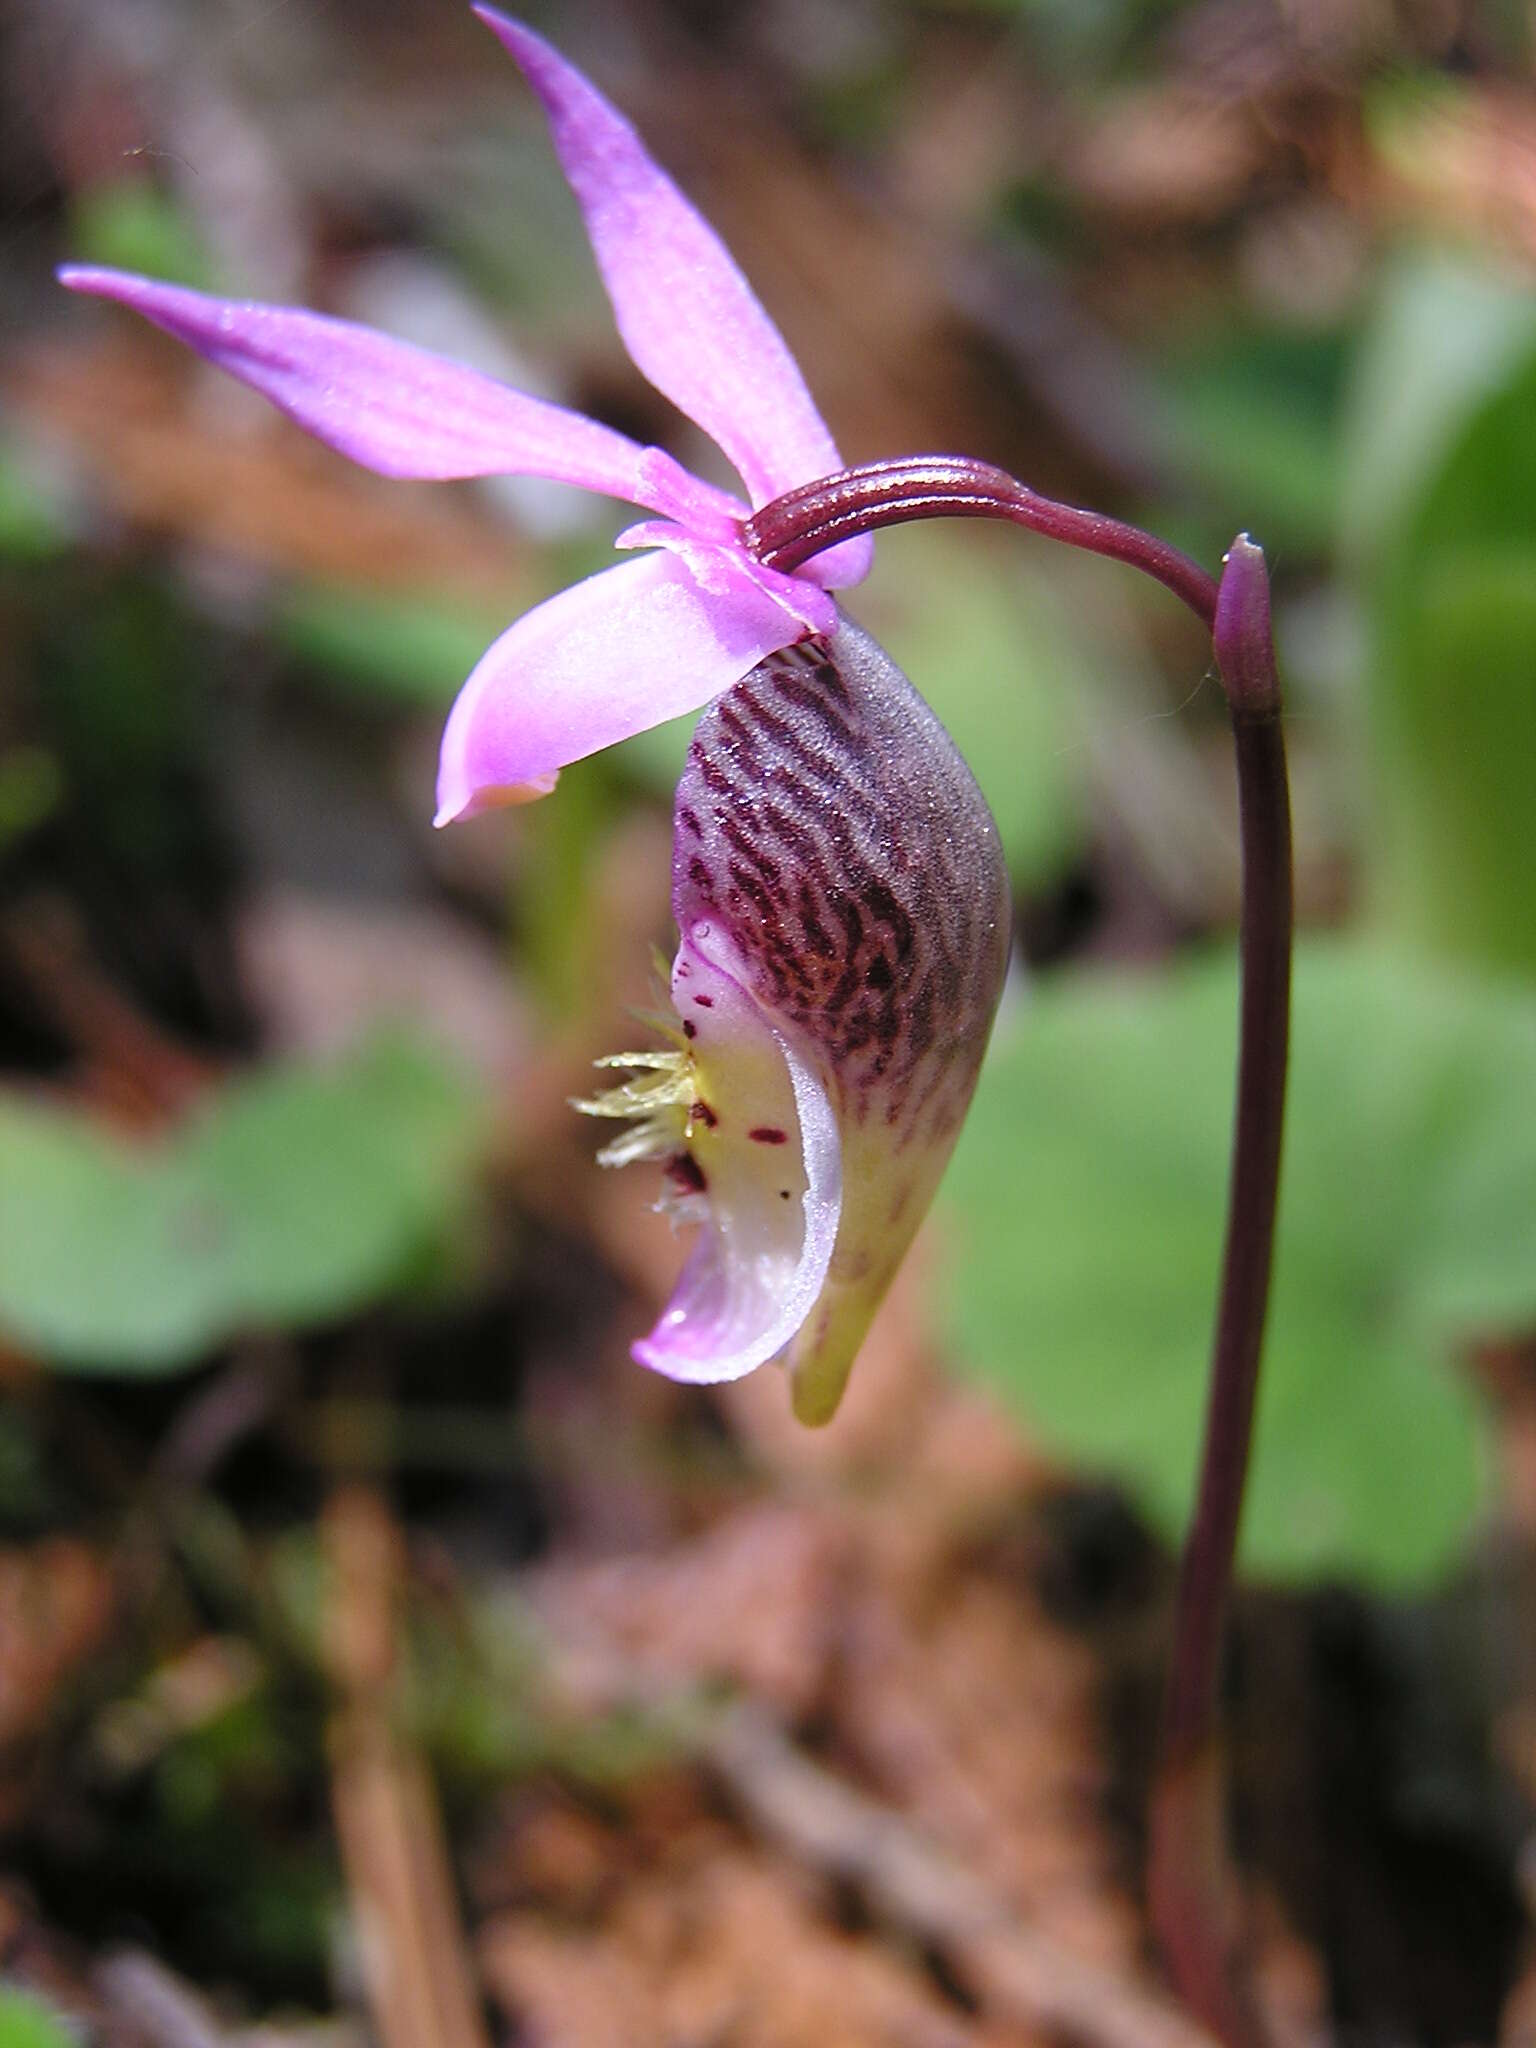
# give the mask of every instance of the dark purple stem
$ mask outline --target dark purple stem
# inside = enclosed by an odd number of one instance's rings
[[[1227,1223],[1199,1487],[1181,1568],[1150,1829],[1149,1900],[1153,1921],[1182,1992],[1206,2023],[1228,2044],[1255,2044],[1271,2038],[1242,1963],[1225,1842],[1223,1773],[1218,1743],[1221,1653],[1249,1456],[1272,1265],[1286,1083],[1293,914],[1290,813],[1280,691],[1271,638],[1268,582],[1262,551],[1242,535],[1228,553],[1216,611],[1213,642],[1234,725],[1242,853],[1241,977],[1239,1055]]]
[[[1229,2048],[1265,2048],[1271,2038],[1242,1955],[1225,1839],[1223,1773],[1218,1738],[1220,1661],[1249,1456],[1272,1263],[1287,1069],[1292,915],[1290,812],[1280,690],[1271,634],[1268,583],[1263,554],[1245,535],[1232,544],[1219,585],[1183,553],[1125,523],[1046,499],[998,469],[962,458],[926,457],[861,466],[789,493],[759,510],[745,525],[746,544],[769,566],[790,571],[837,542],[887,525],[940,516],[999,518],[1137,567],[1179,595],[1210,630],[1234,730],[1242,852],[1241,981],[1238,1074],[1227,1222],[1198,1495],[1181,1567],[1159,1763],[1151,1802],[1149,1909],[1177,1984],[1188,2004]]]
[[[1133,565],[1167,586],[1212,630],[1216,617],[1217,583],[1184,553],[1122,521],[1045,498],[998,468],[962,457],[927,456],[862,465],[790,492],[758,510],[744,525],[746,546],[769,566],[789,572],[840,540],[889,525],[936,517],[1003,518],[1062,542]]]

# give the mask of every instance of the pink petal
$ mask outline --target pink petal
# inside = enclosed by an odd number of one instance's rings
[[[624,435],[560,406],[524,394],[473,370],[352,323],[302,310],[233,301],[111,270],[69,266],[58,273],[67,288],[127,305],[268,398],[306,430],[365,467],[398,478],[447,479],[516,472],[549,478],[665,510],[646,477],[656,473],[641,447]]]
[[[663,551],[618,565],[567,589],[518,619],[481,658],[453,706],[443,738],[438,787],[438,824],[547,791],[559,767],[705,704],[771,652],[802,637],[800,622],[721,554],[719,587],[706,590],[684,560]]]
[[[696,1030],[691,1042],[698,1086],[714,1120],[696,1132],[692,1152],[705,1184],[702,1230],[667,1307],[649,1336],[632,1347],[638,1361],[677,1380],[698,1384],[735,1380],[777,1355],[791,1342],[822,1294],[836,1241],[841,1201],[841,1158],[838,1129],[827,1094],[813,1073],[730,971],[738,963],[722,927],[701,920],[684,934],[673,970],[673,1003]]]
[[[739,545],[722,546],[699,540],[693,533],[671,521],[644,520],[622,531],[615,540],[615,549],[662,547],[681,557],[705,590],[719,590],[742,577],[754,583],[798,622],[803,635],[831,635],[841,619],[836,601],[827,591],[796,576],[773,570],[747,554]]]
[[[595,88],[533,31],[489,7],[474,8],[519,64],[546,108],[556,151],[584,213],[591,243],[626,347],[642,374],[715,439],[744,479],[755,506],[843,467],[842,460],[784,341],[719,238],[650,157],[632,127]],[[828,550],[806,576],[831,588],[849,584],[867,572],[871,551],[866,538]]]

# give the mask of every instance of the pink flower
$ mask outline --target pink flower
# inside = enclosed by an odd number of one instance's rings
[[[362,465],[387,475],[434,480],[515,473],[563,481],[634,503],[655,516],[626,531],[618,545],[653,551],[577,585],[522,617],[491,647],[466,684],[446,729],[440,770],[438,823],[551,789],[560,766],[705,703],[774,649],[836,624],[830,591],[867,573],[869,542],[850,543],[788,577],[751,560],[738,537],[750,506],[607,426],[370,330],[303,310],[231,301],[115,271],[72,266],[59,274],[68,288],[125,303],[267,397],[312,434]],[[648,156],[630,125],[538,35],[484,6],[475,10],[521,66],[543,103],[631,357],[653,384],[714,438],[745,481],[753,507],[842,465],[789,351],[719,239]]]
[[[649,514],[617,543],[649,551],[559,594],[512,624],[476,665],[446,723],[438,778],[438,823],[548,793],[563,764],[708,704],[677,798],[673,903],[682,940],[672,976],[679,1027],[669,1051],[625,1058],[634,1078],[585,1107],[639,1119],[603,1156],[664,1159],[676,1212],[703,1227],[670,1306],[635,1355],[681,1380],[723,1381],[783,1354],[793,1369],[797,1411],[817,1421],[832,1413],[859,1341],[933,1190],[973,1086],[1007,956],[1008,902],[995,829],[965,765],[898,669],[840,613],[830,593],[867,573],[869,541],[843,541],[791,574],[764,567],[742,540],[749,511],[842,465],[788,349],[718,238],[647,154],[630,125],[538,35],[487,7],[475,8],[539,93],[630,356],[654,385],[715,440],[747,487],[739,499],[602,424],[370,330],[302,310],[231,301],[120,272],[75,266],[59,273],[67,287],[128,305],[255,389],[332,448],[385,475],[445,479],[513,472],[559,480],[629,501]]]

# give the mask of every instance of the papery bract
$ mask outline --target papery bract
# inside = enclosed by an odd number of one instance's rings
[[[127,305],[264,395],[312,434],[360,464],[390,476],[443,479],[526,473],[613,495],[646,512],[617,545],[653,549],[557,595],[513,623],[478,663],[447,720],[439,769],[438,823],[548,793],[564,765],[664,720],[707,705],[677,797],[673,902],[681,938],[671,986],[680,1021],[672,1050],[629,1059],[635,1077],[583,1107],[639,1119],[602,1157],[664,1159],[673,1209],[702,1228],[670,1305],[635,1355],[679,1380],[730,1380],[777,1355],[791,1361],[797,1411],[814,1421],[831,1414],[864,1330],[924,1210],[969,1098],[1006,964],[1009,903],[995,829],[965,764],[901,674],[829,596],[867,572],[869,540],[845,540],[790,574],[765,566],[742,533],[749,511],[842,465],[789,350],[718,238],[648,155],[629,123],[538,35],[488,8],[475,8],[540,95],[628,350],[639,369],[717,442],[747,486],[739,499],[610,427],[352,323],[81,266],[60,272],[69,288]]]

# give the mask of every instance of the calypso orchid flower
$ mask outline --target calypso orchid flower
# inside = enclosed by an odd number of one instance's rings
[[[716,235],[652,160],[625,119],[539,36],[488,7],[475,8],[540,96],[629,353],[643,374],[716,442],[747,487],[743,501],[605,425],[365,328],[303,310],[232,301],[99,267],[63,270],[67,287],[127,305],[261,393],[312,434],[365,467],[396,477],[448,479],[512,473],[563,481],[630,502],[649,514],[616,544],[647,551],[564,591],[514,622],[477,664],[446,722],[438,787],[438,823],[549,793],[562,766],[682,713],[704,708],[674,803],[673,909],[679,932],[666,1049],[605,1061],[628,1076],[581,1108],[630,1120],[600,1158],[664,1162],[668,1208],[700,1231],[669,1305],[634,1355],[676,1380],[733,1380],[775,1357],[789,1365],[796,1413],[813,1422],[833,1414],[863,1335],[928,1204],[969,1102],[1002,983],[1008,947],[1008,890],[995,826],[969,769],[905,677],[830,595],[867,573],[870,540],[842,540],[790,574],[754,556],[742,531],[751,511],[842,466],[786,345]]]

